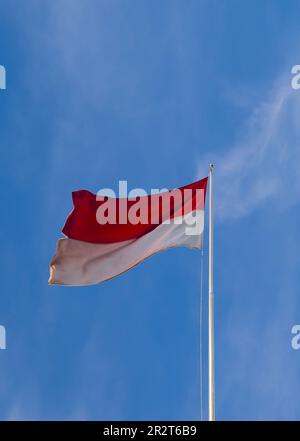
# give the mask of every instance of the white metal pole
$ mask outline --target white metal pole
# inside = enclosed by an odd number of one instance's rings
[[[209,329],[208,336],[209,336],[208,347],[209,369],[208,367],[209,385],[209,421],[215,421],[215,388],[214,355],[214,305],[213,282],[213,168],[213,164],[210,164],[209,185],[210,192],[209,197],[209,310],[208,325]]]

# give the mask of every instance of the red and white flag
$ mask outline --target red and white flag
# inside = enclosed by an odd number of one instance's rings
[[[156,253],[173,247],[182,246],[199,249],[203,248],[204,213],[207,177],[192,184],[170,191],[140,197],[122,198],[105,197],[100,194],[96,195],[86,190],[76,191],[72,193],[74,207],[67,219],[62,231],[66,238],[58,240],[56,253],[51,262],[49,284],[54,285],[66,285],[75,286],[96,284],[114,277],[130,269],[148,257]]]

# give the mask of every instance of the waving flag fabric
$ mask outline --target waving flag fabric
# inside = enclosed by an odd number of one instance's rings
[[[135,198],[110,198],[97,195],[85,190],[72,192],[74,208],[67,219],[62,231],[66,237],[58,241],[56,253],[51,262],[49,284],[78,286],[96,284],[114,277],[130,269],[146,258],[160,251],[179,246],[201,249],[203,245],[204,213],[207,177],[192,184],[171,191]]]

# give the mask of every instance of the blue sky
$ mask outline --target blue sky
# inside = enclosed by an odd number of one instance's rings
[[[95,191],[106,186],[117,190],[119,179],[127,179],[130,188],[178,187],[208,174],[208,162],[215,161],[215,263],[216,411],[218,419],[299,419],[300,353],[291,348],[291,327],[300,323],[299,225],[300,221],[299,123],[300,91],[291,90],[291,66],[300,63],[299,1],[157,1],[133,0],[89,1],[69,0],[39,1],[3,0],[0,5],[0,63],[7,68],[7,90],[0,92],[1,186],[1,273],[0,322],[7,330],[7,351],[0,351],[0,419],[98,419],[103,420],[192,419],[200,418],[199,333],[200,253],[183,248],[158,254],[122,276],[102,285],[80,288],[48,287],[49,265],[65,219],[71,208],[71,191],[83,188]],[[205,367],[204,414],[207,418],[207,371]],[[207,357],[206,319],[204,324],[205,366]],[[207,273],[207,251],[203,270]]]

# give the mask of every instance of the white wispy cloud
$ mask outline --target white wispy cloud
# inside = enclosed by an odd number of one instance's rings
[[[215,164],[216,198],[216,214],[220,219],[238,218],[249,214],[264,204],[274,203],[279,207],[285,207],[298,202],[300,195],[300,173],[298,165],[300,158],[300,126],[298,120],[300,108],[300,93],[292,89],[290,83],[290,73],[286,72],[280,79],[276,81],[263,99],[257,104],[245,126],[244,135],[231,146],[224,146],[224,153],[215,155],[211,158],[206,157],[201,159],[198,171],[199,175],[203,175],[209,161],[213,160]]]

